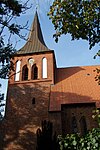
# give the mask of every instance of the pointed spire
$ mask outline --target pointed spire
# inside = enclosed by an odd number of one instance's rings
[[[28,40],[24,46],[16,53],[19,54],[28,54],[32,53],[41,52],[50,51],[45,44],[42,33],[40,25],[38,16],[37,11],[36,12],[32,26],[31,30],[29,34]]]

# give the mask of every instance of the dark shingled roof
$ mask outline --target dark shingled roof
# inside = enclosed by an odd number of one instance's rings
[[[28,39],[28,40],[24,46],[16,53],[19,54],[28,54],[32,53],[43,52],[50,51],[45,44],[45,42],[44,42],[41,29],[38,16],[37,12],[36,12],[34,20],[32,26]]]

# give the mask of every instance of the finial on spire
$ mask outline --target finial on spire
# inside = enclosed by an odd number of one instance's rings
[[[39,7],[36,7],[36,12],[35,14],[33,23],[29,34],[29,37],[26,43],[17,53],[18,54],[27,54],[31,53],[44,52],[50,51],[47,47],[44,41],[44,39],[42,33],[40,24],[38,16],[39,11],[37,11],[37,8]],[[36,5],[38,6],[40,5]]]
[[[38,4],[36,4],[36,12],[38,8]]]
[[[36,6],[36,12],[37,10],[39,5],[37,3]]]
[[[36,12],[39,8],[39,0],[36,2]]]

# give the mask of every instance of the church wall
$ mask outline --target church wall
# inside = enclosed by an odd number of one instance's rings
[[[36,133],[38,128],[41,128],[41,122],[44,120],[50,120],[53,124],[53,132],[58,134],[67,133],[72,133],[71,128],[72,128],[71,123],[71,118],[75,115],[76,119],[78,119],[78,124],[79,132],[81,132],[79,125],[79,121],[81,118],[81,116],[85,116],[87,124],[87,131],[95,127],[95,122],[93,122],[91,117],[92,115],[92,110],[96,109],[95,104],[91,105],[92,101],[88,104],[82,104],[85,103],[90,102],[91,98],[91,93],[94,94],[93,103],[95,102],[95,98],[99,97],[95,97],[96,93],[94,90],[94,85],[88,77],[92,77],[92,73],[87,72],[90,71],[85,69],[81,67],[73,68],[63,68],[61,69],[56,67],[56,61],[54,51],[49,49],[45,46],[37,14],[36,12],[35,22],[34,20],[33,24],[33,28],[30,33],[29,39],[26,43],[24,47],[18,51],[12,60],[14,64],[14,71],[11,71],[9,75],[8,89],[7,96],[7,100],[5,116],[0,125],[0,150],[36,150]],[[46,58],[47,64],[47,79],[46,76],[46,72],[43,78],[43,58]],[[89,82],[90,90],[90,95],[88,96],[84,95],[84,93],[89,93],[89,91],[85,91],[85,82],[87,86],[87,79]],[[17,70],[16,68],[16,62],[19,62]],[[24,67],[26,67],[27,73],[24,72]],[[35,79],[31,77],[36,73]],[[27,77],[23,79],[23,75],[27,75]],[[79,86],[83,85],[83,90]],[[29,59],[32,59],[31,63],[30,64]],[[16,71],[19,71],[16,77]],[[34,72],[34,64],[36,68]],[[92,93],[92,86],[94,92]],[[83,75],[85,80],[82,79]],[[98,107],[99,105],[99,98],[98,101]],[[51,91],[51,97],[49,96]],[[72,103],[75,102],[72,107]],[[97,89],[95,90],[99,93]],[[82,91],[81,93],[80,88]]]
[[[35,150],[36,148],[36,132],[39,127],[41,127],[41,121],[46,119],[47,121],[48,119],[48,104],[50,89],[50,83],[48,82],[44,82],[40,84],[38,83],[32,84],[34,83],[20,84],[13,84],[9,85],[8,92],[8,96],[6,110],[6,115],[2,123],[2,128],[0,128],[0,131],[2,135],[2,140],[0,150],[4,149],[2,150]],[[35,103],[32,102],[33,96],[35,99]]]
[[[45,54],[26,56],[15,57],[13,61],[14,63],[18,60],[22,61],[21,62],[20,80],[19,81],[15,81],[14,72],[10,73],[12,75],[9,80],[8,87],[7,101],[5,117],[2,123],[2,125],[0,129],[1,137],[2,140],[0,150],[26,150],[36,149],[36,132],[38,128],[41,128],[41,124],[42,120],[50,120],[53,124],[53,131],[58,133],[61,134],[61,114],[59,113],[55,113],[49,114],[48,112],[50,96],[50,85],[54,83],[54,74],[55,68],[54,61],[54,57],[52,53],[48,53],[50,54]],[[27,63],[29,58],[34,58],[35,62],[36,63],[39,70],[39,78],[36,80],[31,80],[31,74],[30,76],[31,70],[30,71],[31,66]],[[46,79],[42,79],[42,68],[41,70],[42,65],[42,61],[41,61],[43,57],[47,58],[48,64],[48,78]],[[22,68],[26,63],[29,69],[29,77],[27,81],[22,81]],[[33,105],[33,98],[35,98],[35,102]]]
[[[9,75],[8,89],[7,96],[7,101],[6,108],[5,117],[0,128],[0,140],[1,144],[0,146],[0,150],[35,150],[36,148],[36,132],[38,128],[41,128],[41,122],[44,120],[48,120],[48,113],[50,90],[50,85],[55,83],[54,82],[54,70],[55,72],[54,65],[54,54],[51,50],[51,52],[25,55],[21,55],[15,56],[12,60],[14,64],[14,71],[12,71]],[[32,65],[30,65],[28,60],[31,59],[29,58],[34,59],[34,65],[35,63],[38,69],[38,78],[33,80],[31,77],[32,71]],[[47,78],[43,78],[42,75],[42,62],[43,58],[47,58]],[[22,78],[22,69],[24,65],[27,65],[28,71],[28,79],[23,81]],[[19,81],[15,81],[16,74],[16,64],[20,59],[20,63],[21,61],[19,76]]]
[[[53,123],[53,134],[57,133],[55,134],[59,135],[62,134],[62,130],[61,117],[61,112],[60,111],[58,112],[49,112],[49,117],[48,115],[49,120]]]
[[[82,103],[78,104],[79,103],[75,104],[66,104],[64,105],[63,103],[61,113],[62,130],[62,134],[73,133],[77,132],[81,134],[83,134],[92,129],[96,127],[97,127],[97,121],[92,118],[93,112],[93,110],[97,109],[96,108],[95,103]]]

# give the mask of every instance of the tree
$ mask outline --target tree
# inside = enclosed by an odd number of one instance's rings
[[[59,145],[56,133],[53,135],[53,123],[51,121],[43,120],[42,123],[41,130],[39,127],[37,130],[37,143],[36,150],[52,150],[50,149],[55,150],[60,150],[59,147]]]
[[[19,24],[18,25],[15,21],[15,19],[19,17],[24,13],[27,12],[25,11],[31,7],[26,6],[28,5],[28,0],[23,4],[21,3],[17,0],[0,0],[0,78],[7,78],[9,70],[12,69],[13,69],[13,65],[11,61],[11,59],[16,50],[15,49],[14,45],[12,44],[10,40],[12,35],[16,35],[20,37],[21,38],[25,39],[25,36],[19,33],[23,29],[27,29],[27,23],[23,26]],[[8,37],[5,35],[5,30],[6,30]]]
[[[2,112],[4,112],[3,106],[5,106],[4,98],[4,94],[1,94],[0,92],[0,122],[3,118]],[[0,83],[0,87],[1,89],[1,85]]]
[[[4,112],[4,110],[3,106],[5,106],[4,99],[4,94],[1,94],[0,92],[0,120],[4,119],[3,118],[2,112]]]
[[[96,120],[98,124],[98,128],[94,128],[82,136],[78,133],[76,134],[68,134],[65,136],[59,135],[58,138],[59,143],[60,147],[60,150],[73,150],[71,149],[76,150],[99,150],[100,148],[100,110],[98,109],[94,110],[93,113],[92,118]]]
[[[15,47],[11,41],[11,37],[12,35],[16,35],[20,37],[21,38],[25,39],[25,35],[23,35],[20,33],[22,29],[27,29],[27,23],[24,25],[17,24],[15,20],[28,10],[31,6],[28,7],[28,4],[29,0],[26,0],[26,2],[22,4],[17,0],[0,0],[0,78],[8,78],[8,75],[10,70],[14,70],[12,61],[11,60],[11,59],[16,51]],[[0,91],[0,120],[2,120],[3,116],[2,114],[5,103],[4,102],[4,93],[3,95]],[[1,83],[0,86],[1,88]]]
[[[77,39],[77,40],[82,39],[89,41],[90,50],[96,44],[100,42],[100,24],[99,26],[100,20],[100,1],[98,0],[61,0],[54,0],[53,4],[52,5],[48,14],[50,19],[52,20],[52,22],[54,25],[56,32],[53,36],[55,37],[55,41],[58,42],[58,38],[63,34],[71,33],[72,40]]]
[[[59,143],[60,147],[60,150],[99,150],[100,148],[100,128],[95,128],[93,129],[83,136],[80,136],[80,134],[67,134],[64,138],[62,135],[58,136]]]

